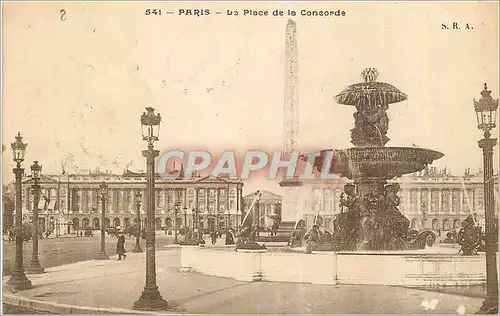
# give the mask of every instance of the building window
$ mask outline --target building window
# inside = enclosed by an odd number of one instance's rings
[[[483,210],[484,200],[484,191],[480,189],[475,191],[476,199],[477,203],[476,204],[477,207],[476,212],[478,211],[482,211]]]
[[[431,193],[431,211],[434,213],[438,213],[439,207],[439,191],[437,190],[432,190]]]
[[[92,190],[92,206],[93,208],[97,208],[98,206],[99,198],[98,194],[98,190]]]
[[[442,198],[441,201],[441,206],[444,213],[450,213],[450,191],[448,190],[442,190],[441,194]]]
[[[418,192],[416,189],[411,189],[410,192],[410,212],[414,213],[418,213],[419,211],[420,206],[418,204],[417,206],[418,202],[417,196]]]
[[[319,212],[320,208],[320,202],[317,197],[316,199],[315,197],[314,204],[314,210],[315,212]]]

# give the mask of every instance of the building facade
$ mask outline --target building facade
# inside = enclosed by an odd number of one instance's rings
[[[114,227],[127,228],[137,221],[136,215],[137,207],[136,192],[143,194],[140,206],[141,224],[145,221],[147,206],[145,197],[146,175],[127,171],[122,175],[96,172],[76,175],[42,175],[40,200],[38,204],[40,226],[43,231],[53,231],[57,234],[71,233],[89,228],[97,230],[101,228],[101,204],[100,183],[105,182],[108,187],[107,191],[105,228]],[[190,177],[178,176],[173,179],[165,179],[158,177],[155,182],[156,228],[160,230],[186,227],[191,228],[195,222],[195,228],[206,229],[214,229],[237,226],[241,219],[242,195],[243,184],[241,180],[221,176],[216,178],[204,177]],[[34,197],[31,187],[34,181],[29,177],[24,177],[22,186],[23,214],[27,219],[31,218]]]

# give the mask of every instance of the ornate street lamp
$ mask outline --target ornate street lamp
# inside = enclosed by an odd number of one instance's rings
[[[196,210],[193,208],[191,212],[192,212],[192,236],[194,236],[195,229],[196,217]]]
[[[167,301],[163,299],[156,284],[155,239],[155,171],[154,167],[155,159],[159,155],[159,151],[154,149],[154,142],[158,140],[161,118],[160,114],[155,115],[153,108],[147,106],[146,111],[141,116],[142,134],[143,140],[147,142],[148,149],[141,152],[146,159],[147,165],[147,182],[146,193],[147,205],[146,238],[146,284],[139,300],[134,303],[134,309],[139,310],[165,310],[168,305]]]
[[[257,194],[257,199],[255,204],[256,210],[256,217],[257,221],[256,224],[257,232],[256,241],[259,241],[260,237],[260,202],[262,194],[259,189],[258,191],[257,189],[256,196]]]
[[[174,206],[174,242],[172,243],[177,244],[179,244],[178,237],[178,231],[177,233],[178,225],[178,221],[177,219],[179,211],[180,206],[179,202],[175,202],[177,203]]]
[[[186,234],[188,225],[187,224],[187,209],[185,206],[183,210],[184,214],[184,234]]]
[[[478,124],[478,129],[484,131],[484,138],[478,142],[479,147],[483,149],[484,176],[485,222],[486,263],[487,285],[487,292],[486,297],[480,309],[479,313],[485,313],[498,314],[498,281],[496,257],[498,236],[498,232],[495,227],[495,215],[493,165],[493,147],[497,144],[497,139],[491,137],[490,130],[496,127],[496,114],[498,107],[498,99],[494,100],[491,96],[491,90],[487,90],[487,85],[485,82],[483,91],[481,93],[482,97],[477,102],[474,98],[474,106],[476,113]]]
[[[106,183],[102,182],[99,187],[100,187],[101,201],[101,206],[102,210],[101,215],[101,231],[100,250],[97,255],[96,258],[98,260],[109,260],[109,257],[106,252],[105,245],[105,233],[106,211],[107,191],[108,187]]]
[[[15,142],[11,143],[11,147],[13,151],[13,159],[16,164],[16,168],[12,169],[15,175],[15,189],[16,195],[15,212],[15,235],[16,241],[15,262],[11,277],[8,283],[14,290],[22,290],[31,289],[32,285],[30,280],[28,280],[24,272],[23,261],[23,240],[22,219],[23,221],[22,211],[21,178],[23,174],[24,170],[21,166],[21,164],[24,160],[27,144],[23,143],[21,134],[19,132],[15,139]]]
[[[425,230],[426,228],[426,224],[427,216],[426,218],[427,212],[426,206],[427,208],[427,206],[425,202],[422,202],[421,206],[422,216],[422,230]]]
[[[140,220],[141,222],[140,215],[140,211],[141,205],[142,195],[140,190],[137,190],[135,194],[136,194],[136,215],[137,223],[136,232],[136,243],[135,247],[132,251],[132,252],[137,253],[142,253],[143,251],[141,247],[140,246],[140,239],[141,227]]]
[[[33,220],[32,235],[33,240],[32,249],[32,257],[30,265],[27,269],[29,273],[36,274],[46,273],[43,268],[40,264],[38,256],[38,242],[39,226],[38,211],[38,207],[40,196],[40,187],[39,182],[41,177],[41,173],[42,167],[38,162],[39,161],[34,161],[33,165],[31,166],[32,178],[35,181],[32,187],[34,195]]]

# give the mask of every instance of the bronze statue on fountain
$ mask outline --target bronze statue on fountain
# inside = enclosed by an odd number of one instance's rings
[[[458,233],[457,243],[461,246],[459,253],[465,256],[477,255],[479,251],[484,251],[484,236],[481,229],[477,224],[477,215],[475,212],[473,215],[469,215],[462,223],[462,226]]]
[[[297,224],[291,235],[288,245],[289,246],[293,248],[298,247],[302,247],[304,237],[306,233],[305,226],[305,222],[304,220],[300,220]]]
[[[236,246],[235,250],[242,249],[252,250],[267,249],[264,245],[260,245],[256,242],[257,240],[258,232],[257,227],[248,225],[243,225],[239,231],[236,236],[237,237]]]

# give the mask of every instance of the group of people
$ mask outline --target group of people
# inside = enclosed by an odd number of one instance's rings
[[[233,245],[235,244],[234,237],[234,233],[232,229],[228,229],[225,231],[225,244],[228,245]],[[222,237],[224,234],[222,231],[215,231],[215,230],[210,232],[211,244],[214,245],[217,243],[217,238],[222,238]]]

